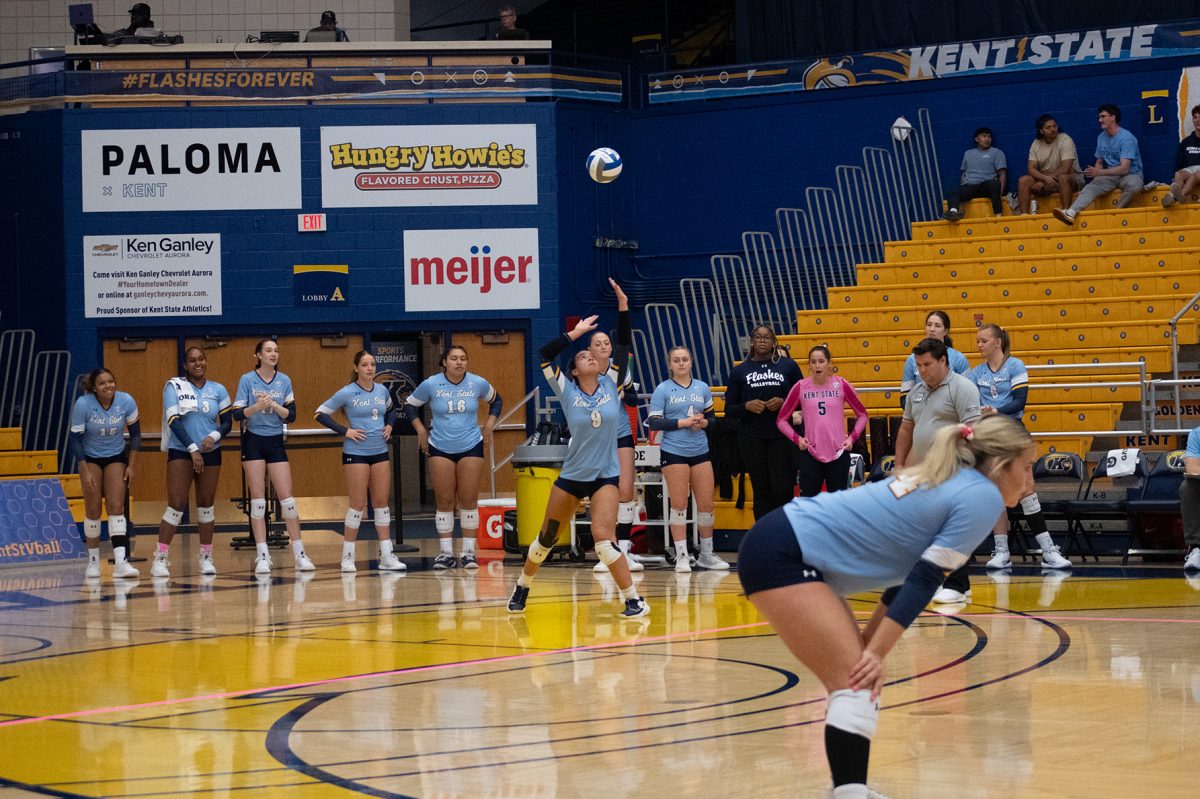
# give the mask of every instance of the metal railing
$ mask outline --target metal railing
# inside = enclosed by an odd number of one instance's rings
[[[535,387],[498,419],[493,432],[518,431],[524,432],[526,428],[524,423],[512,423],[506,424],[507,420],[514,416],[518,411],[523,411],[531,399],[536,410],[540,404],[541,391],[540,387]],[[513,454],[512,452],[498,463],[496,461],[495,446],[488,447],[489,459],[489,469],[490,491],[491,497],[496,498],[496,472],[512,460]]]
[[[1196,292],[1168,322],[1172,347],[1172,375],[1173,381],[1179,381],[1179,356],[1178,323],[1189,311],[1200,310],[1200,292]],[[1181,417],[1181,404],[1177,385],[1175,390],[1174,405],[1177,426]]]

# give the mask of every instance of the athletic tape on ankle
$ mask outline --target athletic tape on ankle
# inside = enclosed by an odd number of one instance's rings
[[[715,523],[715,513],[711,512],[697,512],[697,525],[701,527],[713,527]]]
[[[181,523],[183,516],[183,512],[175,509],[168,506],[164,512],[162,518],[163,521],[173,526],[177,526]]]
[[[85,519],[84,530],[85,538],[92,540],[99,539],[101,534],[101,520]]]
[[[607,540],[602,540],[595,543],[595,549],[600,561],[609,566],[620,558],[622,553],[615,545],[613,541]]]
[[[299,517],[296,501],[294,497],[288,497],[280,500],[282,516],[286,519],[295,519]]]
[[[828,697],[826,721],[826,725],[870,739],[875,735],[879,710],[877,702],[871,699],[869,690],[855,690],[844,689],[831,692]]]
[[[265,517],[267,503],[265,499],[251,499],[250,504],[250,517],[253,519],[261,519]]]
[[[205,507],[197,507],[197,520],[201,523],[211,523],[215,521],[215,509],[212,505]]]
[[[452,511],[446,512],[439,511],[435,513],[435,531],[440,534],[453,532],[454,522],[454,515]]]
[[[479,526],[479,515],[476,508],[460,510],[460,523],[463,530],[477,530]]]
[[[543,562],[551,552],[551,548],[543,546],[540,541],[536,539],[530,545],[527,556],[530,561],[539,564]]]
[[[621,502],[618,507],[617,522],[623,524],[630,524],[636,521],[636,501],[631,501],[627,502]]]
[[[687,523],[687,509],[677,509],[671,508],[669,512],[669,524],[674,525],[682,525]]]
[[[348,507],[346,514],[345,521],[345,528],[357,530],[359,528],[363,514],[362,510],[356,510]]]
[[[125,535],[127,532],[127,517],[123,515],[109,516],[109,524],[110,538],[114,536]]]
[[[386,507],[378,507],[374,509],[374,524],[377,526],[386,526],[390,525],[391,521],[390,509]]]
[[[1023,498],[1020,503],[1023,514],[1029,516],[1041,512],[1042,508],[1036,493]]]

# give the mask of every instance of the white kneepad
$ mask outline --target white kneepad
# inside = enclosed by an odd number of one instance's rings
[[[636,508],[637,506],[635,501],[621,502],[618,507],[617,522],[623,524],[627,523],[631,524],[636,521]]]
[[[826,725],[870,739],[875,735],[879,710],[878,702],[871,699],[871,692],[867,690],[854,690],[844,689],[831,692],[828,697]]]
[[[386,507],[378,507],[374,509],[374,524],[378,527],[390,525],[391,522],[390,509]]]
[[[536,537],[531,543],[526,557],[532,562],[539,564],[545,561],[552,549],[544,546]]]
[[[1042,511],[1039,499],[1036,492],[1022,499],[1020,504],[1023,514],[1027,516],[1036,514]]]
[[[595,550],[600,561],[609,566],[621,557],[621,552],[612,540],[602,540],[595,543]]]
[[[178,526],[181,522],[183,517],[183,512],[168,506],[164,512],[162,518],[163,521],[174,526]]]
[[[197,519],[199,523],[213,523],[215,520],[215,509],[212,505],[205,507],[197,507]]]
[[[123,515],[109,516],[109,524],[110,536],[123,535],[127,534],[127,517]]]
[[[443,534],[452,533],[454,528],[454,515],[452,511],[448,512],[439,511],[435,513],[435,531],[439,534]]]
[[[99,539],[101,535],[101,524],[100,520],[86,519],[85,517],[84,528],[85,538],[92,540]],[[110,535],[112,532],[110,518]]]
[[[479,526],[479,515],[476,507],[468,510],[464,509],[460,510],[460,524],[463,530],[477,530]]]
[[[253,519],[261,519],[265,517],[267,503],[265,499],[251,499],[250,504],[250,517]]]
[[[348,508],[345,519],[345,527],[349,529],[358,529],[360,525],[363,514],[362,510],[357,510],[350,508]]]
[[[669,524],[674,525],[683,525],[687,523],[687,509],[677,509],[671,508],[669,511]]]
[[[288,497],[280,500],[282,516],[286,519],[294,519],[299,517],[296,501],[294,497]]]
[[[715,512],[697,512],[697,525],[700,527],[706,527],[710,528],[714,526],[715,522]]]

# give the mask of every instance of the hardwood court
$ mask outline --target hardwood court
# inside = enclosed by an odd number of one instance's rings
[[[195,537],[178,538],[169,586],[146,577],[118,591],[109,577],[86,586],[80,565],[4,571],[0,580],[0,796],[333,796],[357,793],[383,797],[825,796],[827,774],[822,741],[823,696],[741,595],[736,574],[646,571],[640,585],[653,607],[649,619],[619,622],[612,582],[581,566],[552,566],[538,576],[525,617],[509,617],[503,608],[517,569],[487,560],[476,576],[422,571],[430,559],[410,557],[407,575],[336,572],[338,537],[319,533],[305,538],[319,571],[303,582],[287,567],[260,583],[250,573],[252,552],[232,553],[218,538],[219,577],[205,580],[193,575]],[[1200,752],[1200,579],[1187,583],[1178,569],[1077,570],[1062,581],[1020,568],[1005,584],[975,575],[974,603],[958,616],[925,615],[889,659],[889,681],[872,756],[871,785],[889,797],[1079,797],[1192,795]],[[851,602],[865,617],[872,599]]]

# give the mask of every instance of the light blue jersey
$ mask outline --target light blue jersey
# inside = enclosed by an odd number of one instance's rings
[[[822,571],[826,583],[841,596],[901,585],[921,556],[946,568],[950,564],[961,565],[985,539],[1005,508],[998,487],[974,469],[964,467],[951,479],[933,488],[914,488],[906,479],[894,477],[847,491],[830,492],[793,500],[783,507],[799,542],[804,561]]]
[[[276,371],[271,381],[264,381],[255,369],[242,375],[239,381],[233,407],[243,409],[256,403],[260,394],[267,393],[275,403],[284,406],[295,401],[292,384],[288,375]],[[271,436],[282,435],[284,428],[284,421],[278,414],[272,411],[254,413],[246,417],[245,429],[249,432],[262,436]]]
[[[87,393],[78,398],[72,410],[70,432],[83,434],[83,449],[86,458],[110,458],[121,454],[125,448],[125,429],[139,420],[137,405],[132,396],[117,390],[108,408],[104,408],[94,393]]]
[[[1185,454],[1185,458],[1200,458],[1200,427],[1191,429],[1187,439]]]
[[[317,409],[317,413],[324,413],[331,416],[339,410],[344,410],[349,428],[363,430],[367,437],[362,441],[356,441],[349,438],[344,439],[343,450],[346,455],[366,456],[387,453],[387,441],[383,435],[387,414],[392,406],[391,396],[386,387],[375,383],[370,390],[363,389],[356,381],[340,389]]]
[[[1128,175],[1142,175],[1143,167],[1138,140],[1128,129],[1120,128],[1115,136],[1111,136],[1106,132],[1102,131],[1098,136],[1095,158],[1103,163],[1105,167],[1112,168],[1120,165],[1121,160],[1126,159],[1130,160]]]
[[[628,412],[627,412],[623,403],[621,409],[622,413],[619,423],[618,438],[633,435]],[[620,376],[618,367],[610,359],[610,365],[605,375],[616,384]],[[622,394],[628,388],[632,387],[633,382],[631,372],[627,370],[623,380],[618,386]]]
[[[204,438],[218,432],[220,424],[220,414],[231,407],[230,395],[222,384],[209,380],[201,387],[197,387],[184,377],[167,381],[163,397],[164,416],[167,421],[178,416],[193,444],[199,445]],[[187,450],[187,446],[182,444],[168,426],[163,430],[167,437],[167,449]]]
[[[905,362],[903,368],[901,384],[901,394],[908,394],[920,379],[916,366],[914,354],[910,353]],[[951,371],[967,376],[971,369],[968,360],[961,352],[949,346],[946,353]]]
[[[687,387],[683,386],[669,378],[657,386],[651,397],[648,418],[658,417],[670,421],[677,421],[693,415],[711,412],[714,405],[710,387],[703,382],[693,379]],[[674,428],[663,431],[661,446],[663,451],[682,457],[695,457],[706,454],[709,448],[706,433],[701,429],[681,429]]]
[[[617,454],[617,441],[620,418],[623,414],[619,390],[613,381],[605,375],[599,375],[597,389],[589,395],[556,367],[543,364],[543,372],[559,399],[571,434],[560,477],[567,480],[586,481],[620,476],[620,469]]]
[[[443,453],[456,454],[469,451],[483,439],[478,422],[478,410],[481,402],[490,404],[494,399],[497,393],[487,380],[467,371],[459,383],[454,383],[443,373],[435,374],[424,381],[407,397],[407,404],[419,409],[428,403],[432,418],[429,440],[430,445]]]
[[[967,377],[979,387],[981,405],[993,406],[999,413],[1018,419],[1023,418],[1023,407],[1015,412],[1005,410],[1012,400],[1012,394],[1015,390],[1028,387],[1029,378],[1027,368],[1020,359],[1009,355],[997,371],[993,371],[986,361],[973,368]]]

